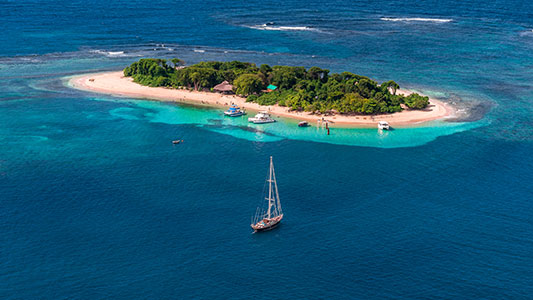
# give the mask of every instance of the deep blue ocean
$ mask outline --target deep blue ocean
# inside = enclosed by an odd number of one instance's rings
[[[407,0],[357,1],[100,1],[8,1],[0,1],[0,239],[0,299],[530,299],[533,294],[533,1],[421,1]],[[218,109],[113,97],[75,90],[66,85],[69,75],[121,69],[141,57],[179,57],[190,63],[206,60],[243,60],[258,63],[321,66],[334,72],[351,71],[382,81],[392,79],[403,87],[420,91],[453,104],[459,111],[456,118],[412,128],[399,128],[381,135],[374,129],[332,129],[330,137],[318,128],[298,129],[290,119],[263,126],[251,126],[243,120],[226,120]],[[253,235],[249,221],[261,199],[270,155],[274,160],[285,218],[278,230]],[[172,145],[170,140],[184,138],[184,144]]]

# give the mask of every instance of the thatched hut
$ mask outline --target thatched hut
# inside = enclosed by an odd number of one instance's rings
[[[233,86],[227,81],[223,81],[223,82],[213,87],[213,91],[222,93],[227,94],[232,94],[233,92]]]

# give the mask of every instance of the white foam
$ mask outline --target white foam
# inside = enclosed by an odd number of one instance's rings
[[[418,17],[406,18],[399,18],[381,17],[383,18],[379,18],[383,21],[402,22],[425,22],[442,23],[446,23],[454,21],[452,20],[454,19],[449,19],[429,18],[422,18]]]
[[[124,51],[112,51],[94,50],[89,51],[92,53],[100,54],[109,57],[120,57],[129,56],[125,54]]]
[[[259,25],[245,26],[245,27],[253,29],[261,30],[280,31],[311,31],[320,32],[320,30],[315,28],[304,26],[277,26],[266,24],[261,24],[263,25]]]
[[[519,33],[520,36],[524,36],[528,37],[533,36],[533,29],[528,29]]]
[[[124,51],[109,51],[106,53],[110,56],[124,56]]]
[[[192,50],[197,53],[205,53],[205,50],[197,49]]]
[[[174,51],[174,48],[169,47],[164,44],[156,44],[157,47],[160,47],[160,49],[170,51]],[[158,48],[157,50],[159,50]]]

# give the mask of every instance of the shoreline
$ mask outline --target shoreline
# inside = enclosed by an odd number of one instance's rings
[[[413,127],[427,122],[444,119],[453,116],[454,110],[447,104],[435,99],[429,98],[430,105],[425,110],[405,110],[399,113],[375,115],[358,115],[350,116],[337,114],[327,116],[311,114],[307,112],[289,112],[287,107],[282,107],[277,105],[269,106],[263,106],[256,103],[245,102],[245,98],[234,95],[224,95],[212,92],[192,91],[185,89],[173,89],[161,87],[148,87],[135,83],[131,77],[124,77],[122,70],[110,72],[83,74],[68,78],[68,85],[73,88],[81,90],[117,96],[137,98],[160,101],[185,103],[224,108],[233,103],[247,110],[259,111],[263,110],[268,111],[275,116],[283,117],[316,123],[323,118],[331,122],[331,126],[340,125],[340,127],[376,127],[379,121],[387,121],[393,127]],[[411,91],[401,89],[396,92],[407,96]]]

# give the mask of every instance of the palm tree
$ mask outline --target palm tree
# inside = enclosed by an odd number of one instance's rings
[[[201,74],[198,72],[193,72],[190,76],[191,80],[193,81],[194,87],[194,88],[197,92],[199,88],[199,82],[201,79]]]

